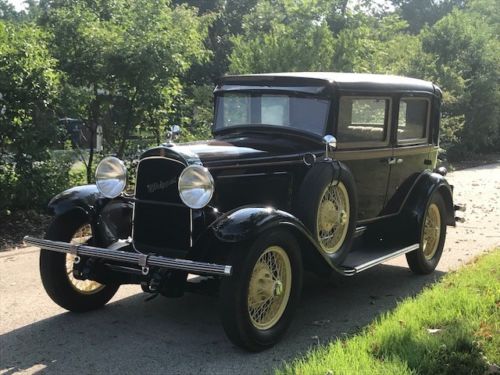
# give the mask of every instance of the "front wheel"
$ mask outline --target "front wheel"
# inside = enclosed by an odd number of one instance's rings
[[[407,261],[410,268],[415,274],[428,274],[434,271],[440,259],[442,254],[446,236],[446,224],[445,213],[446,208],[441,194],[436,192],[431,198],[428,203],[424,217],[420,235],[420,245],[419,249],[406,254]]]
[[[295,238],[288,231],[267,232],[250,245],[234,248],[229,260],[233,267],[233,276],[223,279],[220,288],[220,313],[225,332],[234,344],[251,351],[259,351],[273,346],[283,335],[291,322],[292,316],[299,300],[302,283],[302,262],[299,247]]]
[[[120,285],[104,285],[92,280],[82,280],[76,279],[73,275],[74,256],[70,254],[53,252],[46,250],[41,250],[40,257],[40,272],[42,281],[44,288],[51,299],[60,306],[70,311],[79,312],[83,312],[93,310],[103,306],[114,296]],[[61,220],[55,219],[48,229],[46,238],[52,240],[81,244],[90,243],[92,236],[91,226],[83,220],[75,218],[71,218],[66,220]]]

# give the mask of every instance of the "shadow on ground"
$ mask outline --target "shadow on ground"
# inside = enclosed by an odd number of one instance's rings
[[[415,276],[405,267],[382,265],[352,278],[341,278],[325,283],[311,276],[306,278],[302,300],[290,330],[282,342],[275,347],[262,353],[250,354],[237,349],[226,339],[217,315],[217,299],[190,294],[180,299],[166,299],[160,297],[145,303],[145,294],[139,293],[112,303],[102,310],[85,314],[64,313],[23,327],[0,336],[0,373],[9,374],[18,371],[60,373],[160,373],[177,374],[237,373],[241,374],[269,372],[286,360],[290,360],[307,352],[309,348],[355,332],[372,321],[379,314],[394,308],[399,300],[417,293],[426,285],[435,281],[444,274],[439,272],[426,276]]]

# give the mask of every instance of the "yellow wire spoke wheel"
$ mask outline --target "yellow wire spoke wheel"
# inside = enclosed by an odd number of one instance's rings
[[[424,255],[427,260],[429,260],[433,258],[438,248],[441,230],[441,218],[439,208],[435,203],[431,203],[428,208],[426,214],[421,242],[421,247]]]
[[[350,215],[349,195],[345,186],[342,182],[336,182],[327,186],[323,193],[319,204],[317,218],[317,234],[320,244],[325,252],[332,254],[338,251],[341,247],[346,237],[348,231]]]
[[[75,257],[75,255],[70,254],[66,254],[66,273],[71,286],[74,290],[80,293],[85,294],[93,294],[101,291],[105,286],[93,280],[82,280],[76,279],[73,275],[73,268]],[[74,244],[85,244],[91,238],[92,234],[91,226],[87,224],[78,229],[72,238],[71,243]]]
[[[253,269],[250,280],[248,290],[248,302],[247,300],[248,311],[252,325],[259,330],[266,330],[272,328],[279,320],[282,316],[288,303],[290,295],[292,283],[292,272],[290,259],[284,249],[278,246],[271,246],[264,251],[257,261]]]

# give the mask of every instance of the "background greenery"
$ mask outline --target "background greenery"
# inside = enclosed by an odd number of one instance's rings
[[[162,142],[167,128],[175,123],[183,126],[183,141],[209,137],[212,112],[211,90],[217,77],[227,73],[253,73],[279,71],[328,71],[394,73],[430,80],[437,83],[444,91],[442,131],[442,146],[451,158],[466,158],[473,154],[500,151],[500,100],[499,81],[500,59],[500,14],[497,0],[396,0],[381,2],[336,0],[51,0],[29,1],[26,11],[17,12],[4,0],[0,0],[0,197],[0,213],[19,208],[43,207],[53,194],[75,183],[91,182],[97,158],[110,153],[130,160],[143,148]],[[95,133],[98,125],[102,126],[105,141],[103,154],[93,152],[94,144],[86,152],[73,152],[70,142],[63,143],[68,151],[59,151],[65,131],[56,119],[65,117],[81,119],[90,134]]]

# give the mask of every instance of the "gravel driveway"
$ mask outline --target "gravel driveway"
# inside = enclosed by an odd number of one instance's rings
[[[0,256],[0,374],[47,372],[66,374],[70,373],[87,374],[105,373],[114,374],[142,373],[183,374],[252,374],[269,372],[283,361],[302,355],[311,347],[354,332],[372,321],[377,315],[394,307],[400,299],[416,294],[427,284],[431,283],[448,271],[456,268],[487,249],[500,244],[500,163],[455,172],[448,175],[450,183],[455,184],[455,201],[467,204],[466,223],[449,229],[444,254],[437,271],[429,276],[415,276],[409,272],[403,257],[372,269],[352,278],[340,278],[328,283],[322,283],[311,276],[306,279],[302,300],[291,328],[282,342],[270,350],[257,354],[248,354],[233,346],[226,338],[218,319],[216,298],[188,295],[180,299],[157,298],[147,303],[138,286],[124,286],[105,309],[85,314],[68,313],[51,302],[42,287],[38,272],[38,251],[34,248],[3,252]]]

